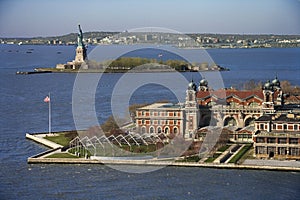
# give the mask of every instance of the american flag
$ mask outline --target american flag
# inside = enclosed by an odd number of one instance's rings
[[[50,97],[48,96],[47,95],[44,99],[45,104],[46,103],[49,103],[50,101]]]

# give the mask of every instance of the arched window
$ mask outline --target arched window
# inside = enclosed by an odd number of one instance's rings
[[[146,133],[146,129],[147,128],[143,127],[142,127],[141,131],[142,129],[142,134]]]
[[[150,131],[148,132],[153,133],[154,133],[154,128],[152,127],[150,127]]]
[[[270,100],[270,93],[266,93],[266,102],[269,102]]]
[[[234,107],[238,106],[238,103],[232,101],[231,103],[230,101],[230,107]]]
[[[169,128],[170,127],[165,127],[164,131],[166,134],[170,133]]]
[[[173,128],[173,133],[176,134],[178,133],[178,128],[176,127]]]
[[[250,104],[249,102],[249,107],[257,107],[258,105],[258,103],[256,102],[251,102]]]
[[[227,117],[224,121],[224,126],[236,126],[237,124],[236,120],[234,119],[236,118],[231,117]]]
[[[158,127],[157,129],[157,133],[161,133],[162,131],[161,127]]]

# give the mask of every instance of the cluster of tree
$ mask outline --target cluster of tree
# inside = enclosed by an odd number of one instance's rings
[[[285,80],[281,81],[280,80],[280,85],[282,89],[283,93],[287,94],[300,95],[300,86],[296,86],[292,85],[289,81]],[[255,80],[251,80],[246,82],[245,82],[242,87],[242,89],[247,90],[258,90],[262,89],[263,83],[261,81],[257,82]]]
[[[164,65],[169,66],[174,69],[178,71],[184,71],[189,70],[189,65],[186,61],[180,60],[170,60],[164,61],[155,59],[151,59],[138,57],[121,57],[113,61],[109,64],[108,69],[122,69],[129,70],[135,68],[135,67],[144,65],[149,64],[158,64],[155,66],[163,67]]]

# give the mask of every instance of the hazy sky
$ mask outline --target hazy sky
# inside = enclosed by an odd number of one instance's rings
[[[0,0],[0,37],[53,36],[67,34],[71,32],[77,32],[77,24],[80,23],[84,31],[121,31],[144,27],[163,27],[185,33],[197,32],[200,33],[209,33],[270,34],[300,34],[300,0]]]

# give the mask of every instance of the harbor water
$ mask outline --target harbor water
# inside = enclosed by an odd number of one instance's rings
[[[138,174],[125,173],[110,168],[104,165],[91,165],[27,164],[28,157],[46,150],[46,147],[25,139],[25,133],[48,132],[48,105],[43,100],[47,94],[51,92],[52,118],[52,131],[58,131],[75,129],[72,110],[72,93],[77,74],[73,73],[58,73],[23,75],[16,75],[16,71],[30,71],[37,67],[53,67],[58,63],[64,63],[73,59],[75,55],[75,46],[58,46],[0,45],[0,95],[0,141],[0,199],[298,199],[300,194],[300,173],[256,170],[242,170],[175,167],[167,167],[150,173]],[[289,48],[285,49],[211,49],[207,51],[213,61],[222,66],[231,70],[220,72],[225,87],[234,87],[239,88],[246,81],[253,80],[263,82],[274,78],[276,74],[280,80],[288,80],[294,85],[300,85],[300,48]],[[103,123],[111,114],[110,106],[112,91],[123,74],[102,74],[95,95],[95,107],[98,124]],[[174,92],[157,84],[148,84],[138,88],[130,99],[130,103],[138,103],[153,102],[159,100],[177,101]],[[204,74],[186,72],[182,74],[188,81],[192,79],[198,83]],[[173,73],[164,73],[165,78],[176,83]],[[92,79],[100,74],[85,74]],[[114,51],[115,45],[113,48],[103,46],[108,50]],[[156,73],[148,75],[155,77]],[[138,73],[130,76],[140,76]],[[198,51],[193,49],[188,52]],[[88,50],[92,53],[92,47]],[[183,96],[186,91],[182,91]]]

